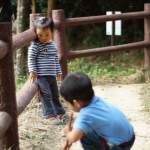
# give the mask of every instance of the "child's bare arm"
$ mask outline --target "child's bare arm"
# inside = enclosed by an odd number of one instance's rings
[[[84,133],[83,130],[79,129],[72,129],[68,127],[70,126],[66,125],[66,127],[64,129],[64,134],[65,134],[68,141],[72,143],[75,142],[77,142],[80,138],[81,140],[81,136],[82,137]]]

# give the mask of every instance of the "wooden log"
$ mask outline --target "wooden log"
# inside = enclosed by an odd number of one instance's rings
[[[148,46],[144,48],[144,62],[145,60],[143,71],[145,79],[146,80],[144,81],[149,83],[150,81],[150,77],[149,79],[150,75],[150,46]],[[144,40],[150,43],[150,17],[148,16],[149,17],[145,17],[144,20]],[[148,13],[150,13],[150,3],[149,5],[148,3],[144,5],[144,11]]]
[[[33,29],[31,30],[27,30],[23,32],[13,36],[13,51],[19,50],[18,49],[23,47],[25,46],[36,39],[37,35],[35,33]],[[5,42],[1,40],[0,41],[0,59],[1,59],[5,56],[6,56],[7,53],[9,48],[8,49],[8,45],[7,42]]]
[[[150,16],[146,17],[144,19],[144,40],[150,43]],[[145,46],[144,53],[145,61],[144,68],[150,68],[150,46],[149,44],[146,48]],[[145,4],[144,7],[144,11],[148,13],[150,13],[150,4]]]
[[[68,52],[68,59],[72,59],[77,58],[90,56],[104,54],[106,54],[120,51],[129,50],[133,50],[137,48],[143,48],[149,46],[150,46],[150,42],[142,41],[143,42],[138,42],[126,44],[115,46],[104,47],[100,48],[90,49],[84,50],[80,50]]]
[[[35,20],[39,17],[45,17],[47,15],[44,13],[36,13],[34,14],[30,14],[30,29],[33,29],[35,27],[33,25]]]
[[[53,10],[52,13],[54,24],[56,28],[56,26],[57,23],[60,24],[59,28],[57,28],[54,30],[54,40],[58,48],[58,53],[61,67],[62,71],[62,79],[66,76],[68,72],[67,67],[67,58],[66,43],[65,25],[65,18],[64,11],[62,10]]]
[[[12,122],[9,127],[5,133],[4,138],[4,144],[6,147],[6,149],[8,149],[12,146],[11,150],[15,150],[19,149],[19,145],[18,128],[17,114],[16,103],[16,99],[14,77],[14,72],[13,57],[12,38],[12,25],[13,24],[5,22],[7,23],[0,23],[0,40],[7,42],[8,48],[8,52],[6,56],[1,59],[0,60],[0,105],[0,111],[2,116],[5,116],[5,113],[9,114],[12,119]]]
[[[20,48],[21,48],[25,46],[36,39],[37,36],[33,29],[28,29],[30,30],[27,30],[14,36],[13,37],[13,51],[15,51],[19,49]]]
[[[74,18],[68,18],[65,20],[66,24],[66,27],[70,26],[81,25],[86,24],[90,24],[104,22],[108,21],[123,20],[138,19],[146,17],[150,17],[150,13],[148,12],[143,11],[139,12],[135,12],[127,13],[117,14],[109,15],[93,16],[84,17]],[[57,27],[61,26],[60,25],[57,21]]]
[[[0,111],[0,139],[2,140],[5,133],[10,126],[12,122],[12,118],[8,113]]]
[[[17,103],[16,101],[17,105],[17,116],[19,116],[24,110],[30,102],[34,96],[38,89],[38,88],[37,84],[29,83],[31,82],[27,81],[19,92],[17,93],[16,97],[17,101],[16,99]],[[12,118],[8,113],[4,112],[0,112],[0,138],[1,140],[7,130],[11,124],[12,122]]]
[[[19,116],[24,110],[30,102],[36,93],[38,89],[38,88],[37,84],[31,83],[28,81],[27,81],[19,92],[18,91],[16,98],[17,96],[17,115]]]
[[[3,139],[0,139],[0,150],[4,150],[3,141]]]
[[[1,39],[0,41],[0,59],[4,57],[7,53],[9,48],[7,43],[2,41]]]

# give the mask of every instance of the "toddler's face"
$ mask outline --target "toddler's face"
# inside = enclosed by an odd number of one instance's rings
[[[50,42],[50,41],[52,38],[52,30],[51,32],[50,28],[43,29],[37,28],[36,31],[37,37],[38,35],[38,40],[42,43],[46,44],[46,43]]]

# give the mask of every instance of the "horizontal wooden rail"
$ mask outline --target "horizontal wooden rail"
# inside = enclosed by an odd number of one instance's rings
[[[33,31],[35,30],[30,29],[28,30],[27,30],[23,32],[13,36],[13,51],[17,51],[16,50],[25,46],[36,39],[37,36],[35,32]],[[9,44],[0,40],[0,59],[2,59],[7,53],[9,48],[8,44],[9,46]]]
[[[139,12],[126,13],[118,14],[107,15],[95,16],[86,17],[72,18],[67,18],[66,21],[66,27],[71,26],[79,25],[88,24],[97,23],[109,21],[119,20],[123,20],[138,19],[148,17],[150,17],[150,13],[148,12],[143,11]],[[58,27],[58,24],[56,23],[57,24],[56,27]]]
[[[112,46],[106,47],[98,48],[83,50],[72,51],[67,53],[68,59],[72,59],[77,58],[91,56],[95,55],[104,54],[110,53],[126,50],[132,50],[137,48],[141,48],[148,47],[150,46],[150,41],[140,41],[142,42],[138,42],[126,44],[116,46]]]
[[[16,50],[25,46],[36,39],[37,36],[33,29],[28,29],[30,30],[27,30],[23,32],[13,36],[13,50],[16,51]]]
[[[0,59],[4,57],[10,49],[11,47],[10,43],[6,43],[10,41],[7,39],[11,38],[11,36],[9,32],[11,29],[12,24],[9,22],[0,22]]]
[[[0,112],[0,140],[4,138],[3,137],[9,127],[12,122],[12,118],[11,117],[8,113],[1,111]]]
[[[0,40],[0,59],[2,59],[7,53],[9,49],[9,44]]]
[[[28,80],[17,94],[16,98],[17,100],[17,115],[19,116],[24,110],[30,102],[35,95],[38,90],[38,88],[37,84],[32,83],[28,82],[30,81]]]
[[[17,115],[19,116],[24,110],[30,102],[36,93],[38,89],[38,88],[37,84],[30,83],[28,80],[25,85],[22,88],[17,94],[16,96],[17,106]],[[9,127],[12,122],[12,119],[9,114],[8,114],[4,112],[0,112],[0,141],[3,137],[3,136]]]

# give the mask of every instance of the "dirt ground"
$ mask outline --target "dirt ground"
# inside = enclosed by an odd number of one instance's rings
[[[148,113],[148,106],[147,108],[149,97],[149,93],[148,95],[150,89],[147,84],[140,84],[142,83],[134,84],[114,84],[112,79],[108,81],[102,80],[97,80],[93,82],[95,94],[100,96],[105,100],[111,102],[123,111],[134,127],[136,136],[136,140],[132,150],[150,150],[150,127],[149,129],[150,123],[150,113]],[[20,150],[61,150],[63,142],[66,140],[63,134],[63,129],[65,125],[68,121],[68,118],[63,121],[61,125],[54,126],[50,125],[47,121],[41,119],[41,103],[35,103],[33,99],[26,109],[19,117],[18,124],[19,124]],[[72,146],[71,150],[82,150],[82,148],[76,143]],[[69,114],[71,111],[61,99],[62,106],[63,105]],[[76,118],[77,114],[74,112],[74,119]]]

